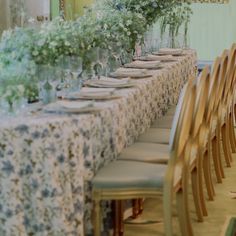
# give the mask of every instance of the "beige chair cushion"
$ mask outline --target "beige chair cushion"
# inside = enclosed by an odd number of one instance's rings
[[[171,116],[167,115],[167,116],[162,117],[154,121],[151,126],[153,128],[162,128],[171,129],[173,118],[173,116]]]
[[[166,114],[168,116],[174,116],[176,108],[175,104],[174,106],[171,106],[168,110]]]
[[[170,129],[158,128],[150,128],[143,134],[139,136],[138,142],[154,143],[167,144],[169,143],[170,131]]]
[[[92,182],[93,188],[96,189],[134,189],[139,188],[143,189],[148,188],[157,188],[159,189],[163,187],[164,177],[166,170],[167,165],[159,165],[155,164],[145,163],[131,161],[116,161],[109,164],[100,170],[94,178]]]
[[[167,164],[169,159],[169,149],[168,145],[160,144],[149,143],[145,143],[137,142],[132,145],[124,150],[120,155],[118,158],[120,160],[135,161],[151,163]]]

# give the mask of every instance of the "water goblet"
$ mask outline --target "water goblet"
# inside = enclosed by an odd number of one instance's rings
[[[84,60],[84,67],[85,65],[84,72],[85,70],[84,75],[87,75],[89,80],[90,79],[95,78],[97,73],[97,65],[99,62],[99,49],[97,47],[93,47],[95,48],[92,48],[88,51],[86,52]]]
[[[101,70],[98,71],[98,78],[100,78],[101,74],[107,77],[107,75],[108,67],[107,69],[108,64],[108,60],[109,54],[107,49],[99,48],[98,50],[99,62],[100,66],[101,64]]]
[[[81,74],[83,71],[83,65],[82,67],[83,62],[81,57],[75,56],[71,56],[70,58],[69,67],[71,78],[70,86],[71,90],[76,90],[80,89],[82,85],[81,84],[81,79],[80,81]]]

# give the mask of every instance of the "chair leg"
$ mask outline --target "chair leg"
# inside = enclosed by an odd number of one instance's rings
[[[165,236],[173,236],[172,216],[172,200],[173,188],[173,184],[171,181],[167,181],[164,186],[163,197],[163,203],[164,221],[164,228]]]
[[[205,201],[204,193],[203,176],[203,164],[202,155],[201,153],[199,160],[198,158],[197,174],[198,178],[199,194],[200,201],[202,210],[203,216],[207,216],[208,215]]]
[[[94,203],[94,236],[100,236],[101,234],[101,217],[100,206],[100,202],[99,200],[95,200]]]
[[[227,128],[225,123],[221,128],[222,138],[222,140],[224,155],[227,167],[231,167],[231,159],[232,159],[230,150],[228,141],[227,136]]]
[[[201,201],[199,191],[199,179],[197,171],[197,168],[194,168],[194,171],[193,169],[191,173],[192,185],[192,189],[194,202],[197,216],[199,222],[203,222],[203,214],[201,205]]]
[[[211,187],[213,195],[214,196],[216,195],[213,182],[212,174],[211,163],[212,147],[212,143],[210,140],[208,143],[208,148],[207,152],[208,156],[207,154],[208,164],[207,162],[208,168],[208,172],[207,172],[209,175]]]
[[[229,118],[229,133],[230,139],[231,149],[233,153],[236,153],[236,139],[234,130],[233,117],[232,113],[230,111]]]
[[[222,179],[223,178],[225,178],[225,175],[222,161],[221,154],[221,150],[224,150],[220,148],[222,147],[221,144],[222,144],[221,139],[221,130],[220,126],[218,126],[216,132],[217,145],[216,147],[218,155],[217,156],[219,163],[219,165]]]
[[[143,209],[144,199],[139,199],[138,204],[139,202],[139,215],[143,214],[142,213],[144,208]]]
[[[112,201],[113,223],[113,236],[119,236],[123,235],[124,228],[123,223],[123,201],[119,200],[114,200]]]
[[[206,151],[203,156],[203,169],[204,175],[206,186],[207,191],[209,200],[212,201],[214,200],[214,197],[215,193],[213,184],[212,179],[210,168],[210,162],[209,153],[210,155],[209,151]]]
[[[139,199],[133,199],[132,202],[132,207],[133,211],[132,214],[132,218],[135,219],[138,217],[139,213]]]
[[[189,236],[193,236],[193,231],[189,214],[188,204],[188,200],[187,192],[184,192],[181,188],[176,194],[176,202],[177,204],[179,221],[181,232],[183,236],[187,235]]]
[[[234,122],[236,122],[236,104],[234,104],[233,112],[234,114]]]
[[[119,213],[119,236],[123,236],[124,232],[124,220],[123,222],[124,218],[124,201],[120,200],[118,201]]]
[[[216,137],[211,141],[212,143],[212,157],[215,171],[216,177],[218,183],[222,183],[221,170],[220,171],[219,155],[220,154],[217,146],[217,139]]]

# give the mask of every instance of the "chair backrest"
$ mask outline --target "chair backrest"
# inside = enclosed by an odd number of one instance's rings
[[[224,90],[226,79],[227,70],[229,58],[228,57],[228,50],[224,50],[224,51],[221,57],[221,63],[220,74],[218,82],[216,100],[216,106],[217,108],[222,101],[223,103],[224,95]]]
[[[205,119],[207,123],[210,121],[212,113],[215,111],[215,107],[217,92],[217,87],[219,79],[220,73],[221,64],[221,60],[220,57],[217,57],[214,62],[214,64],[211,75],[210,80],[209,88],[208,99],[206,109]]]
[[[230,91],[232,92],[230,93],[234,95],[236,92],[235,85],[236,87],[236,63],[233,70],[233,72],[232,81]]]
[[[208,98],[209,87],[210,79],[210,70],[209,66],[206,66],[201,73],[198,78],[196,78],[194,82],[196,85],[196,97],[193,114],[191,128],[191,136],[194,140],[196,138],[199,132],[201,125],[202,125],[206,109]]]
[[[193,113],[195,99],[196,93],[196,86],[193,82],[193,79],[189,79],[189,81],[185,85],[182,90],[179,99],[173,121],[171,131],[169,143],[169,147],[171,155],[171,161],[174,165],[176,163],[177,159],[183,151],[188,140],[189,140],[191,124]]]
[[[231,89],[232,88],[232,84],[234,77],[234,69],[236,61],[236,44],[233,44],[229,52],[229,56],[227,70],[225,85],[224,90],[224,97],[225,103],[227,100],[227,98],[229,95],[230,97],[233,92]]]

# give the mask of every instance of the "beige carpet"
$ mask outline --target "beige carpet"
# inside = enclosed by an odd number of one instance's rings
[[[190,203],[192,220],[193,223],[194,235],[199,236],[218,236],[220,235],[225,222],[228,216],[236,216],[236,155],[233,155],[234,161],[232,168],[224,168],[226,177],[223,181],[223,184],[219,184],[215,183],[215,187],[216,195],[215,200],[211,202],[207,200],[207,207],[209,215],[203,219],[206,220],[202,223],[197,222],[191,195],[190,196],[191,205]],[[156,223],[152,224],[125,224],[125,236],[157,236],[164,235],[163,223]],[[161,198],[158,202],[154,199],[147,199],[145,202],[143,215],[137,220],[162,220],[162,213]],[[178,218],[174,217],[174,227],[175,235],[180,235],[179,230],[177,219]],[[173,205],[173,209],[175,209],[175,205]]]

